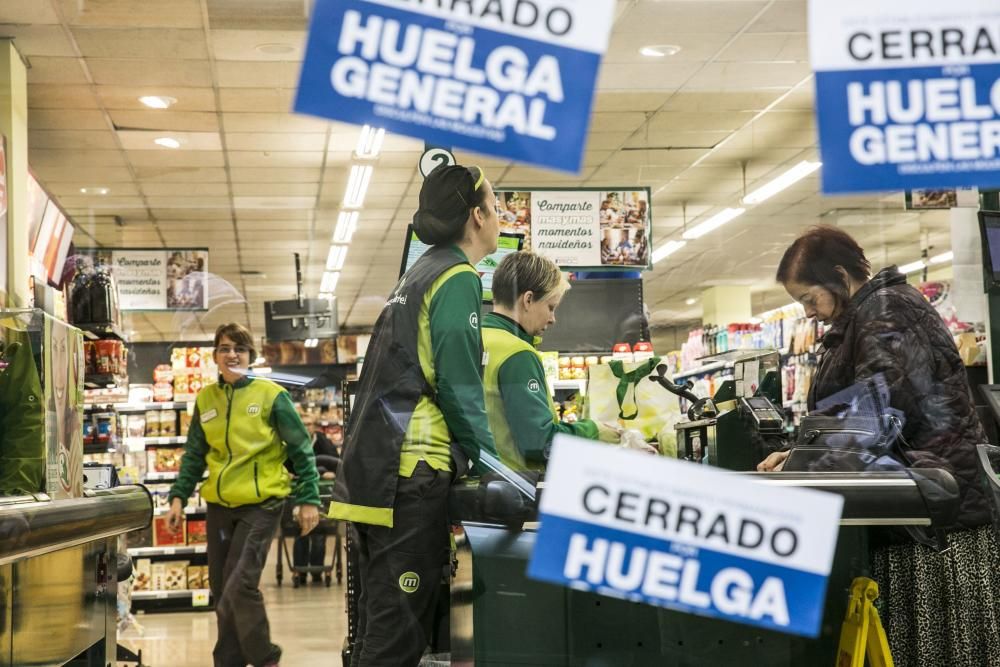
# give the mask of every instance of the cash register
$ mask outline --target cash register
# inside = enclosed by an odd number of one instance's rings
[[[676,424],[678,458],[736,471],[751,471],[770,453],[785,445],[786,439],[783,412],[779,409],[781,393],[778,352],[766,350],[739,352],[733,359],[733,379],[725,380],[711,398],[699,398],[693,393],[690,383],[679,385],[670,381],[666,366],[657,366],[657,374],[648,378],[688,402],[687,420]]]

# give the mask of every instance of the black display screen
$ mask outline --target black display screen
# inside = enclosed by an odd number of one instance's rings
[[[983,257],[984,269],[987,275],[987,282],[995,286],[1000,286],[1000,211],[979,211],[979,216],[981,235],[983,246]]]

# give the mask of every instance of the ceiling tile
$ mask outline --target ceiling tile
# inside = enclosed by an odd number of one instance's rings
[[[132,0],[57,0],[63,15],[70,24],[90,26],[123,27],[182,28],[202,28],[202,14],[199,0],[143,0],[139,2]],[[27,0],[32,3],[40,0]]]
[[[204,183],[208,182],[225,183],[227,179],[225,170],[220,168],[170,167],[137,167],[137,175],[140,181],[185,183],[184,182]]]
[[[22,55],[30,58],[36,56],[72,57],[76,55],[69,40],[61,26],[57,25],[40,25],[0,23],[0,37],[12,37],[16,48]],[[0,21],[8,22],[7,7],[5,2],[4,14],[0,16]]]
[[[169,197],[180,198],[190,196],[206,196],[227,197],[229,193],[228,185],[224,183],[143,183],[143,193],[151,197]]]
[[[90,86],[75,86],[35,84],[28,86],[28,109],[95,109],[99,108],[97,100]]]
[[[123,129],[151,130],[194,132],[208,132],[217,133],[219,128],[216,114],[208,112],[189,112],[148,109],[144,111],[120,110],[110,110],[110,115],[116,127]]]
[[[129,86],[154,86],[208,87],[212,85],[211,71],[207,61],[183,60],[142,60],[86,59],[97,85]]]
[[[38,0],[4,0],[2,18],[4,23],[21,24],[59,24],[59,18],[49,5],[49,3]]]
[[[116,149],[117,145],[111,132],[107,130],[103,131],[36,130],[29,132],[29,146],[45,149],[94,149],[111,150]]]
[[[216,61],[216,68],[219,85],[223,87],[277,87],[288,86],[297,81],[301,65],[296,62],[264,62],[242,61]]]
[[[75,27],[73,33],[82,54],[88,58],[164,59],[207,59],[204,32],[199,29],[190,29],[136,28],[118,29]]]
[[[224,113],[223,122],[227,132],[258,132],[281,133],[324,133],[331,123],[318,118],[299,114],[277,113]]]
[[[219,90],[221,108],[223,112],[272,112],[289,113],[292,107],[297,81],[291,80],[285,82],[285,88],[262,88],[258,87],[242,88],[223,88]]]
[[[220,61],[297,61],[302,59],[305,47],[306,35],[304,30],[224,30],[211,30],[212,46],[215,58]],[[276,46],[284,46],[290,48],[290,52],[274,53]],[[261,49],[256,47],[266,47]]]
[[[126,166],[124,155],[120,150],[76,150],[67,152],[59,149],[43,149],[29,144],[29,165],[33,168],[45,166],[60,167],[70,167],[76,169],[89,169],[93,167],[108,166]]]
[[[98,110],[88,110],[84,109],[72,110],[56,110],[34,109],[28,114],[28,124],[29,130],[63,130],[68,129],[91,130],[107,130],[108,126],[103,113]]]
[[[29,67],[27,71],[28,84],[56,84],[76,86],[85,86],[89,83],[80,62],[77,58],[35,56],[29,59]]]
[[[204,151],[164,150],[156,146],[156,150],[129,150],[126,154],[131,164],[137,167],[225,167],[225,162],[222,151]]]
[[[300,151],[321,150],[325,144],[326,134],[301,134],[255,133],[243,133],[227,131],[226,136],[227,149],[237,151]]]
[[[278,168],[283,167],[320,168],[323,163],[323,153],[319,151],[307,152],[285,151],[236,151],[230,150],[228,154],[231,167],[259,167]]]
[[[209,87],[195,88],[191,87],[156,85],[128,87],[130,86],[107,85],[97,87],[98,94],[107,109],[149,110],[138,99],[144,96],[164,96],[171,97],[177,100],[171,108],[171,112],[202,111],[216,111],[214,91]]]
[[[121,142],[123,148],[130,151],[137,150],[158,150],[166,152],[179,151],[221,151],[221,145],[220,134],[212,132],[193,132],[134,130],[118,130],[116,134]],[[180,143],[180,148],[159,147],[154,141],[164,137],[174,139]]]

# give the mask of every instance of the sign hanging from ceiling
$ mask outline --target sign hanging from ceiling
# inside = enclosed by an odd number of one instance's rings
[[[294,111],[357,124],[377,124],[392,132],[419,138],[435,145],[448,146],[576,173],[582,164],[598,67],[608,42],[614,7],[613,0],[466,0],[459,2],[415,2],[411,0],[316,0]]]
[[[996,3],[979,0],[954,0],[944,3],[937,0],[809,0],[810,59],[815,74],[817,123],[823,164],[822,187],[825,193],[837,193],[973,186],[1000,187],[1000,23]]]
[[[208,310],[208,248],[196,248],[148,249],[144,248],[116,248],[112,249],[93,249],[79,250],[81,254],[90,255],[94,264],[108,266],[118,288],[120,309],[124,311]]]
[[[828,576],[832,565],[843,502],[840,496],[807,489],[770,486],[727,472],[695,464],[611,448],[570,436],[556,435],[546,475],[546,487],[540,502],[540,526],[528,571],[529,577],[583,590],[803,636],[818,636],[821,627]]]
[[[499,186],[496,192],[501,231],[525,236],[524,248],[545,256],[565,269],[619,269],[642,270],[650,267],[651,227],[650,188],[635,187],[547,190],[508,189]]]

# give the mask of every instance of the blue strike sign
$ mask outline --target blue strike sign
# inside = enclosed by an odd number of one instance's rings
[[[593,0],[583,13],[580,3],[563,0],[501,0],[448,3],[414,3],[403,0],[317,0],[294,110],[345,122],[372,124],[437,145],[450,146],[571,172],[579,171],[586,140],[596,75],[607,40],[613,3],[609,0]]]

